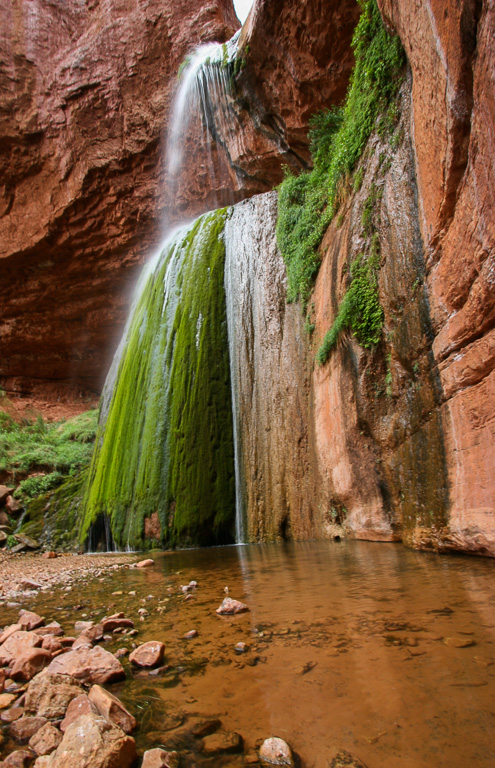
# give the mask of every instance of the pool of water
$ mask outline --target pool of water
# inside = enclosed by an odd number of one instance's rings
[[[37,597],[32,607],[59,621],[70,634],[76,618],[98,618],[120,610],[135,621],[139,634],[133,641],[162,640],[166,646],[165,664],[170,668],[158,676],[131,670],[125,660],[128,681],[111,687],[141,722],[136,737],[139,748],[162,745],[181,751],[183,766],[242,766],[242,757],[203,759],[189,728],[199,718],[221,718],[223,730],[240,732],[248,752],[267,736],[280,736],[292,746],[305,768],[326,768],[339,747],[348,750],[372,768],[461,768],[474,764],[479,768],[492,768],[495,762],[495,586],[493,561],[467,557],[439,556],[409,551],[399,545],[358,542],[323,543],[319,542],[218,548],[155,554],[155,568],[120,570],[88,585]],[[219,617],[215,611],[227,592],[232,597],[246,602],[251,611],[234,617]],[[109,650],[131,646],[131,639],[119,636],[105,644]],[[191,599],[185,599],[179,588],[193,579],[199,583]],[[247,643],[248,651],[238,656],[233,647],[240,641]],[[195,639],[185,641],[182,635],[193,628],[199,633]],[[16,609],[5,609],[8,621],[15,618]],[[138,609],[148,611],[142,622]]]

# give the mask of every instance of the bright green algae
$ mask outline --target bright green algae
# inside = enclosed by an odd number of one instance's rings
[[[210,544],[233,541],[235,506],[234,454],[224,279],[225,247],[222,234],[228,210],[223,209],[201,217],[163,252],[134,309],[105,421],[100,425],[91,466],[81,529],[81,541],[86,540],[92,524],[102,515],[108,516],[114,541],[120,547],[143,548],[153,543],[145,536],[145,519],[157,512],[161,527],[161,543],[169,545]]]

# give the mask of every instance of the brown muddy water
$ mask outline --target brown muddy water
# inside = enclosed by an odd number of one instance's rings
[[[104,644],[111,651],[149,640],[162,640],[166,645],[165,670],[158,676],[130,669],[126,659],[127,681],[111,687],[141,723],[135,737],[140,750],[160,745],[180,751],[184,767],[243,766],[243,756],[203,758],[189,728],[200,718],[221,718],[223,730],[241,733],[248,753],[259,741],[273,734],[287,740],[306,768],[326,768],[339,747],[347,750],[373,768],[463,768],[474,764],[479,768],[495,766],[495,596],[494,563],[488,560],[417,553],[392,544],[345,542],[254,545],[155,554],[155,568],[121,570],[83,587],[38,596],[29,606],[60,622],[69,634],[75,620],[86,616],[95,620],[119,610],[134,620],[139,633],[134,639],[120,635]],[[247,602],[250,612],[230,618],[215,615],[228,586],[229,596]],[[187,601],[179,587],[194,580],[199,584]],[[18,608],[2,609],[3,624],[16,618]],[[238,656],[233,648],[240,641],[247,643],[248,651]],[[188,641],[181,637],[193,628],[199,635]],[[139,608],[147,612],[141,622]]]

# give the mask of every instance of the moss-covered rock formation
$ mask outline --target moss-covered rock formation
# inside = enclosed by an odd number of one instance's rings
[[[169,545],[226,543],[233,540],[235,502],[232,415],[224,286],[225,248],[222,234],[228,211],[224,209],[202,216],[189,229],[183,230],[167,245],[135,304],[113,386],[109,387],[102,403],[102,416],[90,471],[80,536],[83,542],[102,517],[108,521],[114,542],[120,547],[143,548],[155,542]]]

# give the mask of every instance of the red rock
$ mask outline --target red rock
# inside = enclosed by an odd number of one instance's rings
[[[243,741],[241,736],[235,732],[221,732],[221,731],[207,736],[203,739],[202,752],[207,756],[211,756],[224,753],[238,753],[243,751]]]
[[[26,716],[10,724],[9,728],[9,732],[13,739],[19,742],[23,742],[27,741],[43,726],[47,723],[47,718],[40,716],[32,717]]]
[[[216,611],[217,614],[222,615],[230,615],[245,612],[250,610],[247,605],[241,602],[228,597],[225,597],[221,605]]]
[[[82,633],[74,642],[71,647],[74,651],[75,650],[82,648],[88,649],[93,647],[92,641]]]
[[[49,636],[53,636],[60,637],[64,634],[61,625],[57,622],[50,622],[48,625],[37,628],[34,631],[42,637]]]
[[[15,661],[11,669],[10,675],[13,680],[17,680],[28,681],[49,665],[53,658],[51,653],[41,648],[32,648],[23,652]]]
[[[160,241],[160,213],[167,204],[162,181],[161,142],[178,69],[185,55],[199,42],[229,39],[237,26],[231,0],[215,0],[206,4],[197,0],[185,4],[148,0],[145,6],[124,0],[116,7],[100,3],[47,5],[41,0],[34,0],[33,13],[42,20],[20,44],[15,30],[15,9],[8,7],[3,23],[2,54],[6,70],[15,73],[16,84],[2,97],[2,142],[9,142],[1,181],[10,191],[0,193],[0,255],[3,281],[0,290],[0,324],[10,317],[3,340],[0,377],[9,391],[36,392],[41,402],[78,399],[82,391],[95,397],[107,367],[109,351],[117,341],[127,315],[127,285],[147,253]],[[22,295],[25,304],[22,312],[14,309],[21,297],[18,281],[20,260],[27,259]],[[87,242],[91,242],[92,260],[86,259]],[[203,198],[197,172],[192,179]],[[15,64],[20,56],[23,62],[22,75]],[[106,107],[99,119],[94,119],[104,102]],[[25,93],[25,97],[11,99],[11,93]],[[115,201],[125,199],[124,212]]]
[[[43,638],[41,647],[46,650],[53,654],[62,649],[63,645],[58,638],[51,635],[48,635]]]
[[[93,627],[95,622],[91,621],[76,621],[74,625],[74,629],[76,633],[80,633]]]
[[[98,714],[95,706],[91,703],[87,694],[86,693],[82,693],[70,702],[67,708],[64,720],[60,723],[60,729],[64,734],[70,724],[83,715]]]
[[[5,506],[9,514],[13,517],[18,517],[23,509],[22,504],[13,497],[14,496],[9,495],[6,500]]]
[[[93,685],[89,692],[89,700],[96,708],[101,716],[119,727],[126,733],[131,733],[137,725],[136,720],[127,710],[119,699],[98,685]]]
[[[71,701],[82,694],[83,689],[77,681],[66,675],[45,672],[30,682],[26,694],[25,708],[28,713],[36,713],[49,719],[59,719],[64,716]]]
[[[167,751],[160,748],[157,748],[149,750],[144,753],[143,758],[142,768],[178,768],[180,762],[180,758],[178,753],[174,751]]]
[[[0,664],[5,665],[9,664],[17,659],[25,652],[41,645],[42,640],[40,636],[33,632],[28,632],[20,630],[11,634],[5,641],[0,648]]]
[[[137,757],[134,739],[124,733],[121,729],[107,721],[103,718],[93,714],[80,716],[69,725],[64,734],[62,742],[52,756],[50,768],[130,768]]]
[[[134,623],[132,620],[124,618],[109,618],[102,621],[103,632],[112,632],[118,629],[125,629],[134,627]]]
[[[150,641],[138,646],[129,656],[130,661],[135,665],[141,667],[153,667],[159,665],[163,658],[165,649],[165,645],[159,641]]]
[[[58,747],[62,740],[62,734],[55,726],[50,723],[46,723],[30,738],[29,743],[30,748],[39,756],[50,754]]]
[[[20,624],[15,624],[8,626],[5,628],[0,636],[0,644],[3,644],[8,638],[9,637],[16,632],[21,630],[21,628]]]
[[[8,486],[0,485],[0,506],[4,504],[7,499],[7,498],[13,491],[13,489],[6,487]]]
[[[21,750],[16,750],[8,755],[2,763],[2,768],[26,768],[31,765],[32,761],[36,756],[32,750],[28,749],[23,749]]]
[[[156,565],[152,559],[145,559],[145,560],[138,562],[137,565],[138,568],[143,568],[152,566]]]
[[[44,624],[44,618],[33,612],[27,611],[21,611],[19,616],[18,623],[24,631],[28,631],[36,629]],[[26,582],[22,582],[23,584]]]
[[[48,559],[53,559],[57,557],[58,556],[56,552],[52,551],[47,551],[42,554],[43,558]]]
[[[90,684],[97,683],[102,685],[125,678],[124,669],[120,663],[112,654],[98,646],[89,649],[72,650],[55,658],[47,669],[50,674],[62,674],[69,675],[84,683]]]
[[[24,715],[25,711],[23,707],[16,706],[18,707],[13,707],[5,711],[0,714],[0,720],[4,723],[8,724],[14,722]]]
[[[10,693],[0,693],[0,710],[6,709],[12,705],[15,701],[17,697],[16,694]]]

